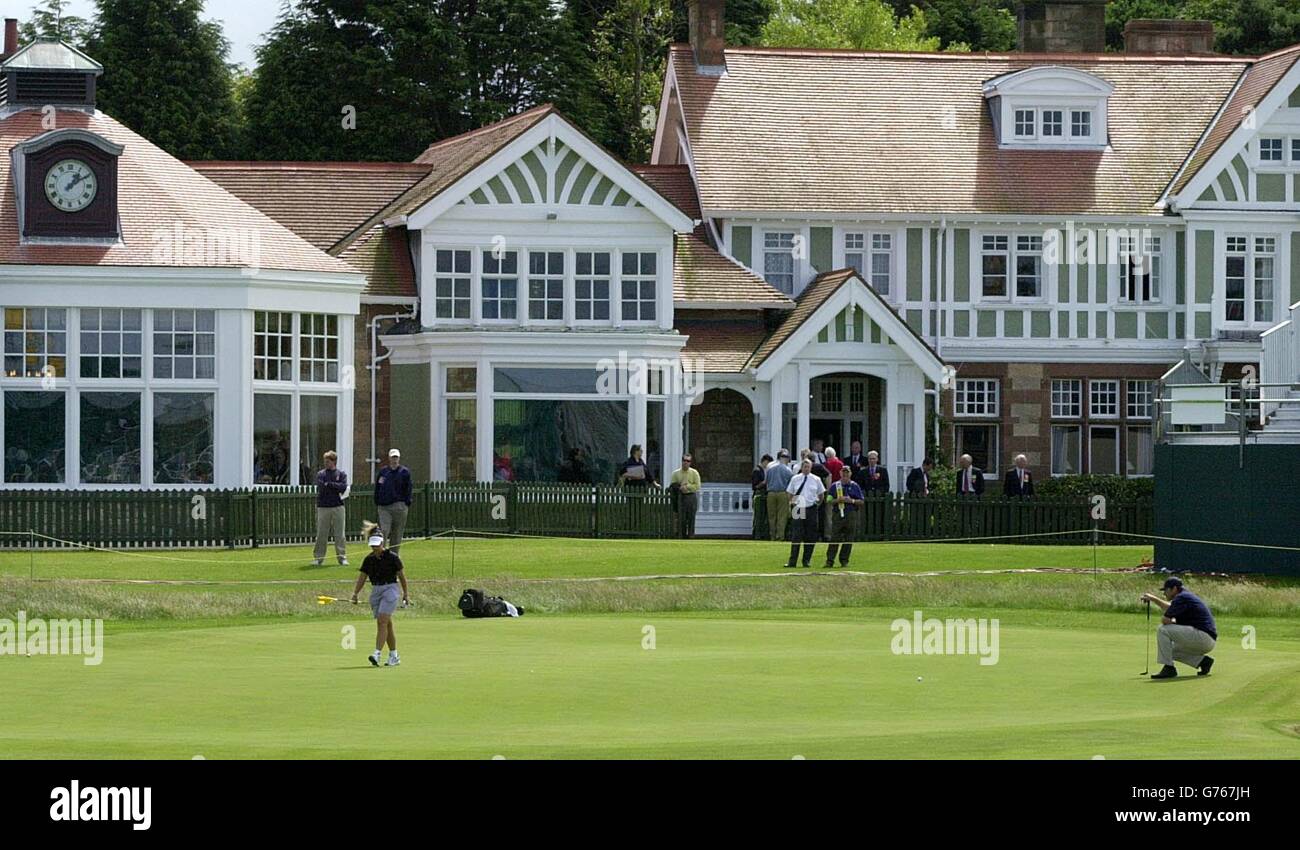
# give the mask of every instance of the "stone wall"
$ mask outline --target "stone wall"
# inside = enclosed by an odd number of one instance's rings
[[[693,455],[694,463],[705,483],[729,483],[748,482],[754,465],[753,448],[753,409],[748,399],[739,392],[728,389],[707,390],[699,403],[691,407],[689,414],[689,444],[685,450]]]

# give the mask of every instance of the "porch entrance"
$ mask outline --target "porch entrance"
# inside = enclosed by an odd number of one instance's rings
[[[881,418],[883,409],[885,382],[879,377],[853,373],[838,373],[814,379],[811,383],[809,414],[809,442],[821,439],[824,447],[833,447],[841,457],[849,456],[853,441],[861,441],[863,454],[874,449],[883,453],[883,422]],[[797,409],[795,405],[788,405],[789,412],[784,427],[783,445],[790,445],[794,452],[811,446],[795,446],[797,430]]]

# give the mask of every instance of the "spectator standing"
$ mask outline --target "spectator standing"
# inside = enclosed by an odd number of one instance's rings
[[[780,448],[776,461],[768,466],[765,472],[768,523],[770,540],[784,540],[790,518],[790,503],[786,488],[794,474],[790,466],[790,453],[784,448]]]
[[[629,528],[633,530],[640,530],[642,523],[644,499],[644,494],[650,486],[655,484],[652,470],[642,456],[642,448],[638,443],[630,447],[628,459],[624,461],[620,467],[618,482],[629,494],[627,499]]]
[[[1034,493],[1034,488],[1030,473],[1027,467],[1027,456],[1019,453],[1014,460],[1014,467],[1008,471],[1004,479],[1004,495],[1008,497],[1032,497]]]
[[[318,566],[323,563],[328,541],[332,535],[339,565],[347,565],[345,534],[346,512],[343,504],[348,494],[348,479],[346,473],[337,468],[337,455],[333,450],[323,453],[324,468],[316,475],[317,492],[317,531],[314,553],[314,563]]]
[[[822,439],[818,438],[812,441],[812,445],[810,453],[814,462],[824,464],[826,460],[826,455],[823,448],[824,442]]]
[[[909,495],[926,496],[930,495],[929,484],[929,477],[935,463],[932,458],[927,457],[923,461],[921,466],[911,470],[906,481],[906,490]]]
[[[851,451],[846,461],[848,466],[854,471],[856,481],[856,470],[863,465],[865,461],[865,457],[862,452],[862,445],[860,440],[854,440],[851,444]]]
[[[959,460],[959,469],[957,473],[957,492],[960,496],[971,497],[977,497],[982,495],[984,491],[983,471],[973,466],[973,460],[970,454],[963,454]]]
[[[866,495],[888,494],[891,490],[888,469],[879,463],[879,455],[875,450],[867,452],[865,464],[860,468],[855,480]]]
[[[864,504],[863,493],[859,485],[852,480],[851,469],[844,465],[840,471],[840,479],[833,483],[828,495],[828,504],[831,512],[830,531],[828,538],[829,543],[825,568],[835,567],[836,557],[838,551],[840,567],[847,567],[852,553],[852,541],[857,537],[857,524],[854,517]]]
[[[376,481],[375,497],[381,533],[385,539],[386,549],[395,555],[399,554],[404,528],[407,521],[409,508],[413,499],[413,483],[409,469],[402,465],[400,451],[395,448],[389,450],[387,466],[381,469]]]
[[[836,451],[832,446],[825,449],[826,460],[824,465],[828,471],[829,476],[832,482],[839,480],[840,474],[840,469],[844,468],[845,464],[837,455]]]
[[[770,454],[764,454],[754,469],[751,474],[751,487],[752,539],[766,539],[768,535],[766,469],[775,462]]]
[[[688,453],[682,457],[681,467],[672,473],[670,485],[676,488],[679,498],[679,529],[680,537],[687,539],[694,537],[696,515],[698,508],[698,494],[702,484],[701,478],[697,470],[692,467],[692,456]]]
[[[790,505],[792,519],[791,550],[785,568],[795,568],[799,566],[800,545],[803,544],[802,567],[810,568],[819,532],[819,522],[825,489],[823,479],[813,471],[813,464],[810,458],[804,458],[800,473],[792,477],[786,489]]]

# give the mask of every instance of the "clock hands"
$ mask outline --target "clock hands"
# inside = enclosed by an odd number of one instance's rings
[[[69,192],[89,176],[85,171],[75,176],[71,182],[67,184],[64,191]]]

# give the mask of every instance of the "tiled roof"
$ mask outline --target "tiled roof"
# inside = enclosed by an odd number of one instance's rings
[[[392,200],[429,174],[431,166],[419,163],[243,162],[200,161],[187,163],[223,188],[255,207],[323,250],[332,248]]]
[[[808,285],[796,300],[795,307],[755,352],[748,366],[756,369],[783,344],[842,286],[854,279],[858,280],[878,305],[893,315],[904,329],[941,362],[939,355],[897,312],[893,307],[861,279],[854,269],[840,269],[821,274]]]
[[[1163,57],[1114,55],[972,54],[915,54],[740,48],[726,50],[727,73],[720,77],[698,74],[688,46],[671,48],[704,210],[874,213],[1154,214],[1154,206],[1250,61],[1223,57]],[[1109,106],[1110,148],[1099,152],[999,150],[981,85],[993,77],[1035,65],[1066,65],[1104,79],[1115,87]]]
[[[708,372],[734,373],[743,371],[751,356],[768,332],[762,320],[744,321],[731,319],[715,320],[683,319],[675,322],[677,330],[688,337],[687,343],[683,350],[683,356],[696,367]]]
[[[675,303],[715,303],[746,302],[755,308],[788,308],[793,305],[790,298],[774,288],[760,277],[712,248],[697,234],[677,234],[675,245],[673,296]]]
[[[1182,191],[1194,176],[1222,146],[1233,133],[1295,63],[1300,56],[1300,45],[1261,58],[1246,70],[1240,85],[1232,95],[1226,106],[1205,135],[1205,139],[1191,155],[1174,188],[1174,192]]]
[[[232,195],[102,112],[92,115],[76,110],[59,110],[56,115],[57,127],[85,129],[125,148],[119,160],[118,189],[122,240],[117,245],[20,245],[15,191],[12,182],[11,150],[15,144],[46,132],[41,111],[23,110],[0,119],[0,263],[17,264],[133,266],[245,267],[249,264],[240,256],[191,256],[181,250],[161,263],[155,242],[159,234],[175,233],[177,227],[197,231],[257,232],[260,268],[351,275],[357,270],[322,251],[245,202]]]
[[[381,225],[377,225],[369,231],[347,244],[345,248],[335,250],[338,256],[366,275],[367,283],[364,296],[418,298],[418,289],[408,241],[408,230],[404,227],[387,228]]]
[[[630,170],[662,196],[669,201],[693,220],[700,220],[702,217],[694,182],[690,174],[689,167],[684,165],[629,165]]]

